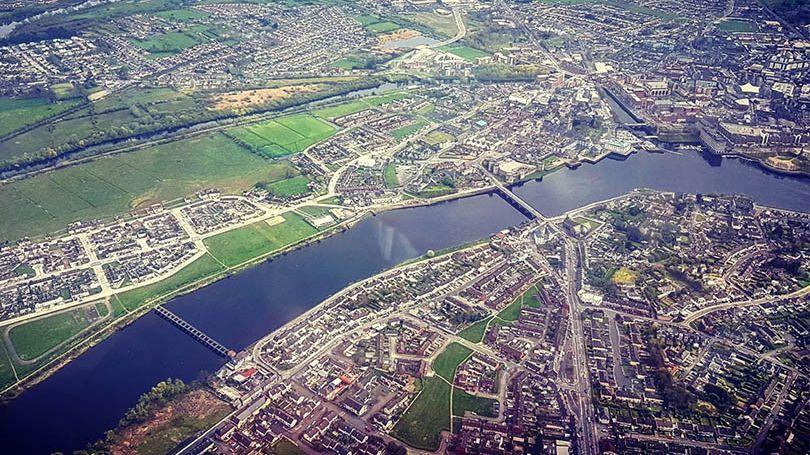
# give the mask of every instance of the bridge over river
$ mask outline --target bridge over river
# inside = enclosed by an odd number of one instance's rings
[[[223,357],[227,358],[231,358],[235,356],[236,352],[227,348],[175,314],[161,305],[155,308],[155,312],[160,316],[168,321],[188,334],[194,339]]]

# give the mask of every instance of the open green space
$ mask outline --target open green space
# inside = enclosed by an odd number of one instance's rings
[[[304,455],[307,453],[302,450],[294,443],[285,437],[281,439],[269,449],[269,455]]]
[[[430,145],[437,145],[455,140],[454,136],[448,133],[436,130],[432,131],[425,136],[423,140]]]
[[[206,12],[189,8],[185,8],[183,9],[176,9],[157,12],[154,15],[164,19],[176,22],[183,22],[208,18],[210,14]]]
[[[299,215],[292,213],[286,213],[282,216],[285,221],[272,225],[264,220],[208,238],[204,242],[210,253],[220,261],[229,267],[238,265],[250,260],[280,249],[315,234],[317,230],[309,224]]]
[[[402,28],[397,24],[390,21],[384,21],[380,22],[371,23],[364,26],[368,29],[368,30],[375,33],[384,33],[393,31]]]
[[[168,143],[129,153],[116,155],[57,170],[0,186],[0,240],[16,240],[26,236],[33,236],[62,230],[72,221],[111,217],[151,203],[184,197],[202,189],[216,187],[225,192],[237,193],[251,188],[258,182],[272,182],[286,178],[292,168],[286,161],[271,162],[256,156],[221,134],[216,133],[188,140]]]
[[[756,32],[757,28],[755,24],[749,21],[740,20],[732,19],[727,19],[719,23],[718,28],[719,30],[736,33],[747,33]]]
[[[388,163],[384,168],[383,175],[385,184],[387,188],[394,188],[400,185],[399,183],[396,171],[396,165],[392,163]]]
[[[365,110],[401,99],[407,98],[410,96],[403,92],[394,92],[386,94],[368,97],[333,106],[317,109],[312,112],[315,116],[331,120]]]
[[[477,322],[458,332],[458,336],[467,340],[475,343],[479,343],[483,340],[488,324],[492,317],[488,317]]]
[[[511,322],[517,321],[520,315],[521,308],[525,305],[534,308],[539,307],[539,302],[533,297],[539,293],[536,285],[532,286],[522,294],[515,299],[512,303],[497,314],[497,318],[501,319],[502,321]]]
[[[169,422],[154,429],[136,449],[137,455],[161,455],[169,453],[180,443],[194,435],[206,430],[215,424],[225,416],[228,412],[228,408],[223,406],[223,409],[205,418],[201,418],[187,415],[180,415],[174,418]]]
[[[391,134],[397,141],[401,141],[409,136],[414,134],[423,128],[427,123],[426,121],[419,119],[412,123],[392,131]]]
[[[304,176],[297,176],[262,186],[264,189],[278,197],[296,197],[304,195],[310,192],[308,187],[309,179]]]
[[[395,426],[392,433],[395,437],[416,448],[433,451],[438,449],[441,439],[441,431],[450,429],[450,396],[451,386],[442,379],[435,377],[426,377],[423,382],[423,389],[415,400]]]
[[[472,350],[458,343],[454,342],[447,346],[444,351],[437,356],[432,363],[432,367],[436,374],[442,377],[452,383],[455,373],[456,368],[472,353]]]
[[[494,405],[496,400],[488,398],[475,396],[457,387],[454,387],[452,401],[453,416],[463,417],[466,411],[472,412],[479,416],[486,417],[496,417],[497,415],[494,411]]]
[[[229,130],[229,134],[240,144],[259,154],[271,158],[276,158],[303,151],[308,147],[331,136],[337,131],[335,127],[321,119],[307,114],[296,114],[271,120],[250,126],[237,128]]]
[[[79,104],[80,100],[73,100],[52,102],[43,98],[30,98],[20,99],[5,97],[0,97],[0,137],[28,126],[40,121],[58,114]],[[4,158],[4,154],[0,153],[0,159]]]
[[[0,342],[0,390],[16,382],[16,377],[11,362],[10,358],[7,353],[5,343]]]
[[[442,51],[447,52],[460,57],[464,59],[469,61],[473,61],[478,58],[485,57],[489,55],[487,52],[468,46],[454,43],[454,44],[447,45],[440,48]]]
[[[452,15],[439,15],[432,12],[419,12],[408,18],[417,23],[423,25],[440,35],[451,37],[458,33],[458,28]]]
[[[88,306],[74,309],[23,323],[14,327],[9,330],[9,336],[16,352],[19,357],[24,360],[36,359],[87,328],[100,317],[95,306]]]
[[[205,254],[173,275],[156,283],[127,291],[116,295],[119,302],[128,310],[134,310],[146,303],[163,297],[193,283],[213,276],[225,270],[223,266],[209,254]]]

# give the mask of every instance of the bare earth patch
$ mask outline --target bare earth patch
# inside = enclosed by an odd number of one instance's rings
[[[217,110],[235,110],[242,109],[254,106],[260,106],[271,102],[288,98],[297,94],[318,92],[324,88],[324,84],[306,84],[302,85],[294,85],[271,88],[250,90],[244,90],[220,94],[213,98],[214,104],[213,108]]]
[[[118,435],[114,443],[109,449],[110,453],[119,455],[165,453],[193,434],[217,422],[231,410],[228,404],[216,397],[213,393],[206,389],[195,389],[170,402],[161,408],[147,421],[133,425],[117,431]]]

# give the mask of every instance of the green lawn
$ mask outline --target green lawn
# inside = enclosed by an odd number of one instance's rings
[[[214,187],[226,192],[237,193],[251,188],[258,182],[273,182],[286,178],[292,168],[288,162],[271,162],[251,153],[223,135],[216,133],[189,140],[169,143],[134,152],[105,157],[86,163],[57,170],[30,178],[0,185],[0,240],[16,240],[25,236],[34,236],[61,230],[72,221],[111,217],[151,203],[184,197],[202,189]]]
[[[180,9],[161,11],[154,14],[155,16],[175,22],[184,22],[194,20],[205,19],[211,15],[205,12],[193,9],[186,8],[184,9]]]
[[[539,307],[539,302],[534,297],[538,292],[536,285],[531,287],[520,296],[519,296],[509,305],[498,313],[497,317],[502,320],[508,322],[512,322],[517,321],[520,315],[520,311],[524,304],[525,305],[534,308]]]
[[[453,415],[463,417],[466,411],[470,411],[482,417],[496,417],[493,406],[496,400],[472,395],[460,388],[454,386],[453,395]]]
[[[458,336],[472,342],[479,343],[482,341],[486,331],[487,325],[492,318],[493,317],[488,317],[488,318],[478,321],[466,328],[457,333]]]
[[[366,25],[365,27],[372,32],[377,33],[384,33],[393,31],[402,28],[397,24],[390,21],[384,21],[382,22],[377,22]]]
[[[293,213],[283,214],[284,222],[270,226],[268,222],[262,221],[214,236],[205,240],[205,244],[211,254],[229,267],[237,265],[249,260],[282,248],[315,234],[317,230],[306,222],[301,216]]]
[[[444,351],[437,356],[433,362],[432,367],[436,374],[442,377],[452,383],[454,378],[456,368],[461,363],[472,353],[472,350],[458,343],[454,342],[447,346]]]
[[[46,99],[42,98],[37,98],[17,99],[5,97],[0,97],[0,137],[47,118],[51,117],[79,104],[80,100],[74,100],[60,101],[53,103]],[[0,159],[5,154],[0,153]]]
[[[393,164],[387,164],[384,169],[384,174],[383,174],[386,187],[389,188],[394,188],[400,185],[399,183],[396,171],[396,166]]]
[[[403,92],[394,92],[387,94],[368,97],[353,101],[315,110],[312,112],[315,116],[331,120],[358,112],[401,99],[407,98],[410,96]]]
[[[421,449],[435,451],[439,446],[441,439],[441,430],[450,430],[450,385],[438,377],[429,377],[424,379],[423,389],[412,405],[408,409],[393,429],[392,433],[395,437],[412,446]]]
[[[302,450],[294,443],[285,437],[280,440],[270,448],[269,453],[271,455],[304,455],[307,453]]]
[[[13,368],[12,369],[11,361],[6,351],[5,343],[0,342],[0,390],[10,385],[16,381]]]
[[[15,350],[22,360],[31,360],[39,357],[90,326],[100,316],[95,306],[79,308],[38,319],[18,325],[9,330],[9,335]]]
[[[423,120],[420,119],[406,126],[393,130],[390,134],[398,141],[400,141],[422,129],[427,123]]]
[[[480,57],[485,57],[489,55],[488,53],[475,48],[459,44],[450,44],[440,48],[441,50],[452,54],[460,57],[464,59],[469,61],[473,61]]]
[[[263,186],[266,190],[279,197],[292,197],[304,195],[309,193],[308,182],[309,184],[309,179],[304,176],[297,176]]]
[[[118,300],[127,310],[133,310],[154,299],[162,298],[182,288],[198,281],[215,275],[225,270],[223,266],[208,254],[206,254],[168,278],[153,284],[121,293],[117,295]]]
[[[228,132],[253,150],[267,157],[275,158],[303,151],[308,147],[331,136],[337,131],[335,127],[325,121],[308,114],[297,114],[287,116],[250,126],[232,129]]]
[[[743,33],[747,33],[756,32],[757,28],[755,24],[749,21],[729,19],[723,21],[718,25],[718,29],[722,31]]]

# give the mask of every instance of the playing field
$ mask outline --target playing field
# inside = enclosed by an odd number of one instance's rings
[[[229,130],[231,134],[248,145],[259,153],[270,158],[275,158],[303,151],[308,147],[329,137],[337,131],[334,126],[316,117],[306,114],[296,114],[275,119],[247,127],[242,127]]]
[[[421,449],[434,451],[439,447],[441,436],[441,430],[450,430],[450,385],[439,377],[428,377],[423,380],[424,386],[420,394],[397,423],[392,432],[394,436],[412,446]]]
[[[58,101],[54,103],[42,98],[16,99],[5,97],[0,97],[0,137],[57,114],[77,105],[79,100]],[[0,153],[1,159],[3,154]]]
[[[100,317],[94,305],[75,309],[21,324],[10,329],[9,335],[17,355],[24,360],[36,359],[70,338],[84,330]]]
[[[309,193],[308,182],[309,184],[309,178],[302,176],[297,176],[270,184],[264,187],[271,193],[278,197],[295,197],[304,195]]]
[[[282,248],[315,234],[317,230],[306,222],[301,216],[293,213],[284,213],[284,222],[272,225],[264,220],[205,239],[205,244],[211,254],[227,266],[232,267]]]
[[[489,54],[485,52],[468,46],[456,44],[452,44],[439,48],[444,51],[460,57],[464,59],[469,61],[473,61],[478,58],[488,56]]]
[[[409,97],[405,92],[393,92],[388,94],[368,97],[334,106],[318,109],[312,113],[319,117],[329,119],[335,119],[391,102]]]
[[[189,140],[169,143],[134,152],[102,158],[83,164],[57,170],[0,186],[0,239],[15,240],[25,236],[39,235],[64,229],[68,223],[78,220],[110,217],[150,203],[183,197],[205,188],[218,188],[225,192],[240,192],[252,187],[258,182],[273,182],[285,178],[291,169],[288,162],[270,162],[249,152],[221,134],[212,134]]]
[[[375,33],[383,33],[393,31],[399,29],[400,27],[399,25],[393,22],[389,21],[385,21],[381,22],[377,22],[366,25],[367,29]]]

